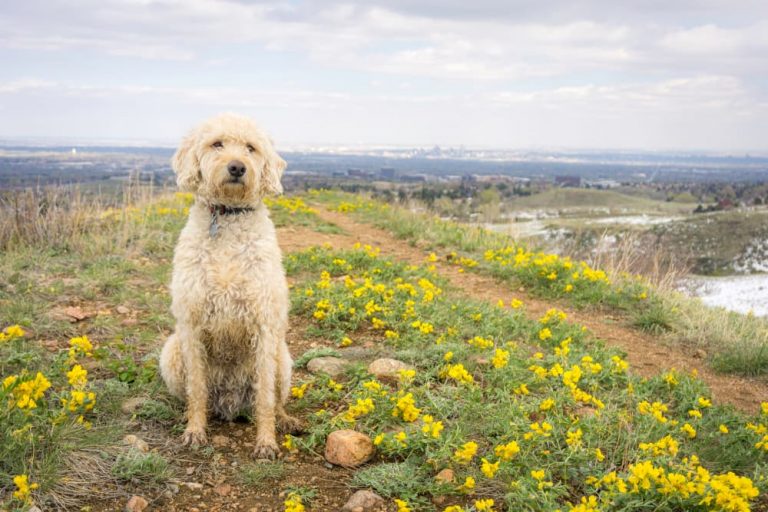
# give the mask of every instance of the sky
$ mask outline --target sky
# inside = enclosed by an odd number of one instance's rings
[[[349,2],[333,0],[26,0],[2,2],[0,9],[0,137],[134,140],[173,144],[196,123],[218,112],[238,112],[252,117],[272,135],[279,148],[319,146],[455,146],[520,149],[618,149],[742,152],[768,152],[768,0],[406,0]]]

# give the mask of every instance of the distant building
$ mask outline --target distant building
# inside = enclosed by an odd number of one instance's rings
[[[562,175],[560,176],[555,176],[554,181],[555,185],[563,188],[572,187],[581,187],[581,178],[578,176],[574,176]]]
[[[402,175],[400,178],[401,181],[406,182],[426,182],[428,177],[424,174],[408,174],[406,175]]]
[[[395,169],[391,167],[383,167],[379,170],[378,177],[383,180],[395,180],[397,174]]]
[[[373,176],[373,173],[369,171],[365,171],[361,169],[357,168],[349,168],[347,171],[347,176],[351,177],[360,178],[369,178]]]
[[[589,188],[598,189],[609,189],[618,187],[622,184],[614,180],[606,179],[596,180],[585,182],[585,186]]]

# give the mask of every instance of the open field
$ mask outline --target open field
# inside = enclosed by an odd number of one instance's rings
[[[600,269],[532,253],[529,267],[511,276],[503,236],[436,223],[423,218],[399,219],[359,198],[313,195],[306,198],[285,198],[270,202],[292,287],[290,346],[297,366],[290,410],[306,423],[305,434],[285,437],[281,462],[253,462],[249,457],[253,429],[247,422],[211,423],[211,445],[195,451],[178,446],[183,423],[183,405],[167,395],[157,375],[156,355],[171,327],[167,290],[172,249],[191,197],[185,196],[145,197],[106,211],[90,210],[69,234],[49,241],[33,234],[10,237],[0,259],[1,401],[0,503],[10,510],[22,510],[34,502],[44,510],[118,510],[134,493],[148,499],[151,510],[339,510],[356,489],[372,489],[385,499],[381,508],[389,511],[592,510],[765,510],[768,484],[768,388],[759,380],[714,374],[703,361],[664,345],[659,336],[621,325],[631,318],[654,331],[679,320],[656,310],[663,299],[653,286],[635,279],[615,280]],[[369,437],[375,448],[372,460],[352,470],[326,465],[323,454],[329,432],[351,428]],[[384,356],[406,363],[405,370],[375,377],[368,364]],[[332,376],[307,366],[320,355],[339,356],[342,371]],[[396,232],[401,240],[358,221],[366,218]]]

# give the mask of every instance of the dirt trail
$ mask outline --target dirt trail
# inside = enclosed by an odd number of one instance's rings
[[[768,400],[768,384],[754,379],[716,373],[701,359],[697,359],[677,348],[665,346],[655,337],[622,324],[626,321],[619,316],[601,311],[573,309],[564,304],[541,300],[489,277],[467,272],[459,272],[458,268],[443,262],[437,262],[437,271],[455,286],[465,291],[470,296],[495,303],[502,298],[507,304],[514,297],[524,302],[526,311],[532,318],[538,318],[554,305],[566,312],[570,321],[586,326],[596,336],[610,345],[617,346],[624,350],[634,372],[643,376],[652,376],[672,368],[686,372],[696,370],[701,379],[708,384],[716,401],[730,404],[747,413],[754,414],[760,410],[760,403]],[[287,252],[329,242],[335,248],[349,248],[356,242],[380,247],[382,253],[414,264],[424,264],[427,251],[396,238],[386,231],[353,220],[347,215],[317,207],[318,214],[322,219],[335,224],[345,231],[343,235],[318,233],[305,228],[293,227],[281,229],[278,237],[283,250]]]

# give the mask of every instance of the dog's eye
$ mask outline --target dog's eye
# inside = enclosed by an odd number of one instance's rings
[[[212,143],[211,147],[218,149],[223,148],[224,144],[220,141],[214,141],[216,142]]]
[[[247,146],[248,151],[252,153],[255,152],[255,147],[253,145],[249,144],[247,144],[246,148]]]

